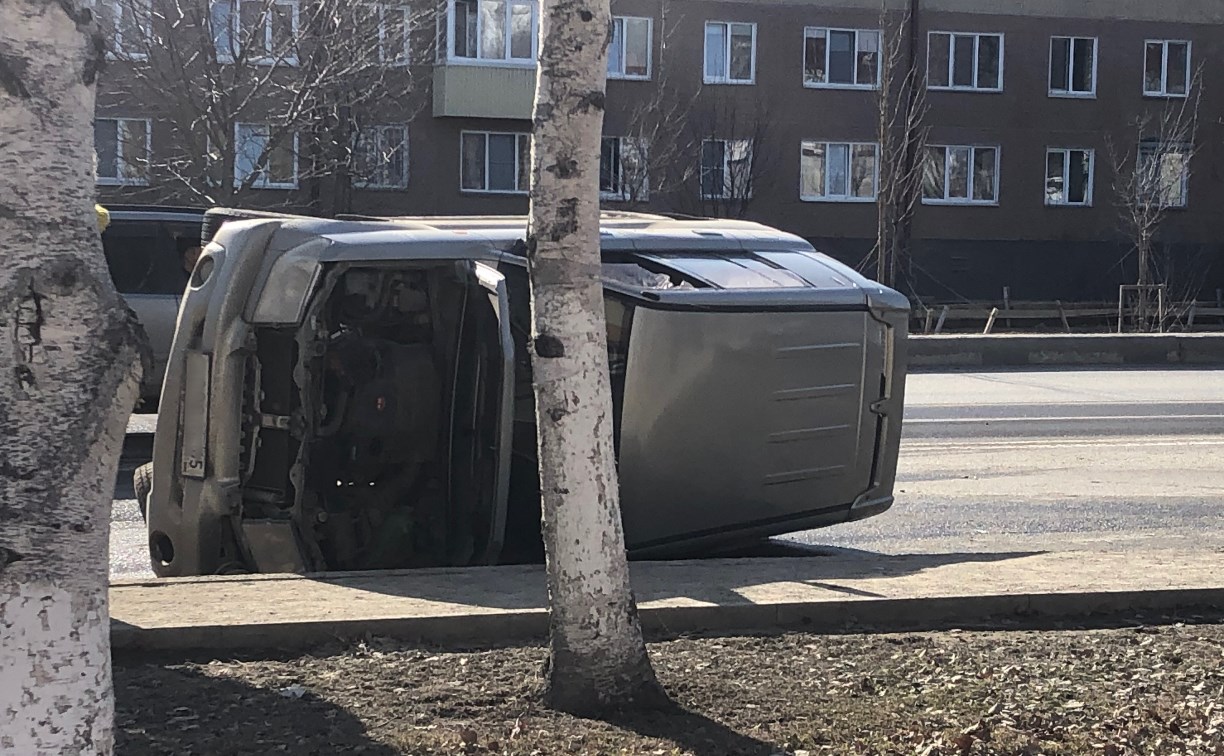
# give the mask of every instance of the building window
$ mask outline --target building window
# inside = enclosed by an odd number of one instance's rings
[[[271,125],[239,123],[235,127],[234,162],[234,181],[239,187],[250,181],[251,188],[278,189],[296,188],[298,179],[297,162],[297,134],[291,133],[274,134]]]
[[[1188,93],[1190,78],[1191,43],[1187,41],[1159,40],[1148,40],[1145,45],[1145,61],[1144,94],[1149,96],[1172,97],[1185,97]]]
[[[1003,35],[997,34],[930,32],[928,39],[928,88],[976,91],[1001,91],[1003,70]]]
[[[378,4],[369,7],[375,23],[370,25],[371,30],[377,29],[379,57],[380,62],[395,65],[407,65],[410,59],[410,34],[411,10],[404,6]]]
[[[702,147],[700,169],[700,190],[703,199],[748,199],[752,194],[752,146],[750,140],[703,140]]]
[[[647,140],[628,137],[603,137],[601,141],[600,170],[600,192],[603,199],[619,201],[646,201],[649,197],[648,156],[649,145]]]
[[[1089,149],[1072,149],[1052,148],[1047,150],[1046,159],[1046,175],[1045,204],[1055,206],[1090,206],[1092,202],[1094,178],[1094,151]]]
[[[805,30],[804,67],[804,85],[811,87],[834,87],[875,88],[879,80],[880,58],[880,32],[873,30],[850,30],[809,27]]]
[[[1088,97],[1095,96],[1096,78],[1097,42],[1096,38],[1072,37],[1052,37],[1050,51],[1049,92],[1051,96],[1077,96]]]
[[[877,189],[878,169],[877,161],[878,149],[875,143],[858,143],[803,141],[801,145],[801,175],[800,198],[806,201],[866,202],[875,201]]]
[[[408,183],[408,127],[401,125],[386,126],[371,126],[360,130],[354,155],[355,184],[363,188],[405,189]]]
[[[296,0],[212,0],[210,7],[210,20],[217,59],[226,62],[240,60],[261,65],[279,64],[296,65],[299,21],[299,9]],[[243,43],[250,43],[250,49],[240,49]]]
[[[96,7],[99,14],[99,19],[104,29],[108,30],[113,40],[112,52],[118,58],[131,60],[139,60],[147,57],[148,47],[152,34],[152,17],[151,0],[98,0]]]
[[[462,132],[461,137],[461,190],[471,192],[490,192],[523,193],[528,191],[530,183],[530,134],[518,133]]]
[[[1136,168],[1137,174],[1135,184],[1140,200],[1152,205],[1179,208],[1187,205],[1189,175],[1190,149],[1187,145],[1166,143],[1159,140],[1143,140],[1140,145]]]
[[[923,202],[930,204],[946,203],[963,204],[996,204],[998,194],[998,148],[977,146],[928,146],[926,150],[923,171]]]
[[[755,50],[756,24],[746,23],[707,22],[705,26],[704,71],[704,84],[753,84],[755,79]]]
[[[150,144],[151,122],[145,119],[103,118],[94,120],[95,153],[97,158],[96,183],[103,185],[147,185],[150,156]]]
[[[652,43],[652,20],[648,18],[626,17],[617,17],[613,18],[613,33],[608,52],[608,77],[624,79],[649,79]]]
[[[538,21],[538,8],[535,0],[451,0],[448,6],[449,25],[450,31],[448,53],[449,59],[470,62],[529,64],[534,62],[536,57],[536,36]]]

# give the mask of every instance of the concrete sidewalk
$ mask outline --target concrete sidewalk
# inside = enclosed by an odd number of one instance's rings
[[[666,633],[758,631],[786,628],[834,632],[859,625],[889,631],[941,627],[1015,617],[1065,619],[1100,613],[1224,608],[1224,553],[1217,551],[978,553],[894,556],[832,550],[827,556],[633,563],[632,576],[645,628]],[[375,634],[447,645],[515,642],[543,637],[547,628],[543,571],[538,567],[494,567],[302,576],[242,576],[113,583],[111,588],[112,640],[115,650],[158,650],[185,653],[224,650],[302,650],[330,640]]]

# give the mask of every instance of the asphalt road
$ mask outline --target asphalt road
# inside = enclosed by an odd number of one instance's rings
[[[789,539],[799,543],[857,548],[888,553],[933,553],[1081,549],[1119,550],[1137,545],[1224,548],[1224,370],[1066,370],[1044,372],[927,373],[910,376],[895,505],[890,511],[865,521],[793,535]]]
[[[896,505],[883,515],[860,522],[796,534],[776,542],[786,552],[816,550],[830,546],[890,553],[1002,552],[1079,549],[1119,550],[1137,545],[1224,548],[1224,404],[1224,370],[1059,370],[1055,371],[920,373],[909,376]],[[148,576],[144,530],[124,473],[120,475],[112,525],[112,576]],[[148,418],[136,418],[131,430],[152,430]]]

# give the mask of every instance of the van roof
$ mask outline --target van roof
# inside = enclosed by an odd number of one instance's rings
[[[606,264],[626,263],[679,273],[685,278],[707,284],[695,292],[651,291],[651,297],[660,301],[669,297],[682,297],[688,305],[700,304],[712,296],[711,304],[755,306],[765,302],[777,306],[863,306],[908,309],[908,301],[837,261],[817,253],[810,243],[800,237],[758,223],[737,220],[680,218],[641,213],[601,212],[600,247]],[[294,249],[323,263],[381,263],[418,259],[441,260],[461,259],[488,260],[522,257],[527,215],[350,217],[332,219],[282,214],[223,210],[225,220],[279,221],[266,246],[278,254]],[[256,224],[224,224],[233,231]]]
[[[601,230],[609,231],[623,229],[670,231],[683,230],[721,231],[725,230],[752,231],[771,236],[788,235],[783,232],[755,222],[731,219],[708,218],[621,211],[602,211],[600,215]],[[338,217],[343,220],[382,221],[441,230],[460,230],[467,229],[519,231],[526,228],[529,217],[525,215],[464,215],[442,216],[370,216],[350,215]]]
[[[523,215],[417,216],[370,216],[348,215],[332,219],[282,214],[268,214],[261,217],[278,218],[297,233],[314,234],[347,246],[379,245],[407,241],[452,242],[466,244],[486,242],[504,251],[526,236],[528,217]],[[604,211],[600,218],[601,245],[607,252],[619,248],[632,249],[647,242],[655,249],[738,249],[747,245],[769,249],[811,249],[811,245],[800,237],[751,221],[678,217],[643,213]]]

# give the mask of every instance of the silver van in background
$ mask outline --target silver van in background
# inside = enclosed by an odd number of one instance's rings
[[[153,356],[153,372],[142,381],[141,399],[150,407],[157,401],[174,331],[179,306],[190,275],[193,250],[199,247],[204,214],[204,209],[133,205],[109,205],[109,225],[102,234],[104,252],[113,283],[135,313],[149,340]]]

